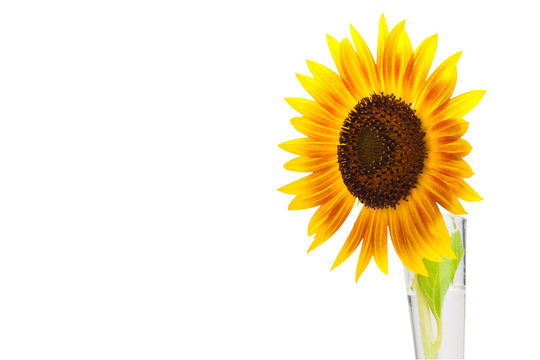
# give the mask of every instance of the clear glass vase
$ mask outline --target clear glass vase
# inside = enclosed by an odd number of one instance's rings
[[[444,220],[452,239],[451,245],[457,258],[456,260],[446,259],[442,262],[433,262],[423,259],[430,276],[416,275],[405,268],[405,277],[415,350],[417,359],[464,359],[465,298],[465,267],[466,219],[460,216],[444,215]]]

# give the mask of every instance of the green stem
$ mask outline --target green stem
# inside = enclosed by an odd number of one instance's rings
[[[436,317],[437,331],[437,333],[435,341],[432,346],[435,351],[435,356],[437,356],[438,352],[440,349],[442,342],[442,320],[438,317]]]
[[[441,346],[442,340],[442,322],[439,317],[435,316],[437,327],[437,335],[435,341],[433,341],[433,335],[431,317],[431,312],[428,301],[418,285],[417,275],[415,275],[412,280],[412,286],[416,294],[419,319],[424,355],[425,359],[438,359],[438,352]]]

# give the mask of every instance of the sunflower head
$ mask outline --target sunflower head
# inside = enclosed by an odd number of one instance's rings
[[[452,98],[457,79],[457,63],[461,52],[449,57],[428,76],[436,49],[437,35],[428,38],[413,50],[402,21],[389,32],[385,20],[381,15],[376,59],[359,33],[351,26],[352,44],[347,38],[340,42],[328,36],[328,44],[338,73],[315,62],[307,61],[312,77],[298,75],[299,81],[313,99],[287,98],[288,103],[302,116],[291,119],[291,124],[306,137],[281,143],[280,148],[299,156],[284,164],[286,169],[310,174],[279,189],[283,192],[295,196],[289,205],[290,210],[318,207],[308,226],[308,236],[315,235],[310,251],[325,242],[338,230],[350,213],[355,202],[359,201],[363,206],[332,268],[342,263],[361,245],[356,274],[357,280],[373,257],[382,272],[387,273],[387,248],[388,234],[400,259],[412,272],[428,276],[422,258],[443,262],[442,257],[455,258],[438,204],[453,214],[466,214],[459,200],[476,201],[482,199],[463,179],[473,175],[471,168],[463,159],[471,150],[469,143],[462,139],[468,124],[463,118],[483,97],[485,91],[471,91]]]

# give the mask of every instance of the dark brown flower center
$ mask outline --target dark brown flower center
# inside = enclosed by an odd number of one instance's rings
[[[427,154],[425,143],[425,133],[422,129],[420,121],[411,107],[400,99],[396,99],[394,95],[374,94],[361,100],[349,114],[342,126],[338,148],[338,156],[339,168],[344,182],[350,193],[356,197],[365,205],[371,208],[380,208],[395,207],[401,200],[405,200],[416,185],[418,176],[422,172]]]

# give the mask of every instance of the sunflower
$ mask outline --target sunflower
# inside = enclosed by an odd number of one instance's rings
[[[373,257],[382,272],[388,274],[387,245],[389,234],[394,248],[404,265],[414,273],[428,276],[422,258],[438,262],[455,258],[439,206],[454,214],[466,214],[459,200],[477,201],[482,199],[463,179],[473,176],[472,168],[462,159],[471,152],[471,145],[462,138],[469,125],[462,118],[479,103],[486,91],[478,90],[452,97],[457,79],[457,63],[461,53],[453,54],[429,74],[437,43],[437,35],[429,36],[413,51],[409,38],[404,29],[404,20],[389,32],[384,16],[381,16],[376,61],[358,32],[351,25],[352,43],[347,39],[340,42],[327,35],[327,41],[338,72],[311,61],[306,62],[313,77],[297,75],[301,84],[314,100],[287,98],[289,105],[303,116],[291,119],[292,126],[307,137],[287,141],[279,145],[282,149],[299,156],[285,163],[286,170],[311,174],[278,189],[283,193],[295,195],[289,206],[289,211],[318,207],[308,224],[308,236],[315,236],[308,252],[316,248],[334,235],[346,219],[357,201],[363,204],[355,223],[331,269],[340,265],[361,245],[356,274],[357,281]]]

